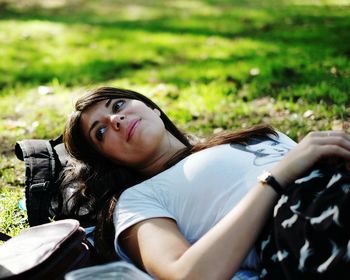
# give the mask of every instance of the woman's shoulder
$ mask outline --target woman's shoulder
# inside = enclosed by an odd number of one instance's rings
[[[276,131],[277,135],[277,141],[278,141],[284,144],[288,144],[292,146],[295,146],[297,143],[295,141],[285,134],[279,131]]]
[[[147,194],[150,190],[152,185],[150,179],[147,179],[143,181],[124,190],[121,194],[119,198],[119,200],[127,198],[136,198],[143,195],[143,194]]]

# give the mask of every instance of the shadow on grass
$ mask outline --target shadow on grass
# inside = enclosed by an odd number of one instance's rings
[[[285,43],[308,44],[318,45],[321,41],[322,44],[335,47],[334,42],[344,42],[344,38],[350,41],[349,37],[346,38],[341,36],[347,34],[350,26],[350,8],[347,7],[343,8],[349,12],[342,15],[336,14],[337,9],[331,13],[327,13],[327,9],[318,8],[321,13],[315,14],[311,7],[305,7],[302,14],[298,14],[299,9],[288,8],[281,6],[281,11],[277,8],[267,7],[241,7],[238,12],[230,12],[236,7],[232,4],[227,11],[222,11],[216,15],[203,15],[195,13],[191,15],[182,16],[174,13],[162,15],[161,13],[153,19],[124,20],[118,19],[118,14],[113,17],[101,16],[92,12],[82,9],[75,14],[64,8],[53,10],[49,10],[34,8],[18,10],[8,7],[0,9],[0,20],[11,19],[23,21],[32,20],[36,20],[62,23],[67,25],[72,24],[85,24],[97,27],[130,30],[140,30],[150,32],[162,33],[185,34],[201,36],[218,36],[231,39],[245,37],[255,37],[269,41],[280,41]],[[254,14],[248,16],[244,14],[251,10],[257,10],[264,14],[265,18],[254,18]],[[160,4],[159,9],[164,8]]]
[[[10,81],[0,81],[0,89],[5,87],[15,81],[22,84],[44,84],[52,82],[56,77],[67,86],[75,86],[73,85],[96,83],[110,80],[111,79],[126,77],[135,71],[150,67],[154,67],[158,63],[148,60],[141,62],[143,63],[133,62],[122,62],[110,60],[102,60],[94,59],[78,65],[62,64],[60,66],[54,65],[47,65],[44,67],[29,67],[16,72],[17,73],[12,73],[13,77]]]

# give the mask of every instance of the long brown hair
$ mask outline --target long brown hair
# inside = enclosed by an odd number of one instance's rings
[[[96,228],[94,236],[96,247],[100,256],[106,261],[113,260],[117,258],[114,247],[114,238],[115,232],[113,222],[113,212],[117,201],[121,193],[128,188],[148,178],[137,172],[137,170],[115,164],[97,152],[95,148],[85,139],[80,122],[82,113],[96,103],[103,100],[120,98],[135,99],[140,100],[152,109],[157,109],[161,112],[160,116],[167,130],[186,146],[180,151],[163,167],[168,168],[187,156],[191,154],[207,148],[222,144],[234,142],[244,144],[252,137],[259,136],[265,136],[276,133],[270,126],[264,125],[255,126],[250,128],[233,132],[228,131],[215,135],[206,141],[192,145],[184,133],[180,131],[159,107],[155,103],[145,96],[130,90],[108,87],[101,87],[78,99],[75,106],[75,110],[69,118],[66,124],[64,132],[64,141],[66,149],[71,156],[75,159],[72,168],[68,169],[66,173],[66,181],[76,180],[78,187],[70,202],[70,215],[80,220],[86,224],[95,224]]]

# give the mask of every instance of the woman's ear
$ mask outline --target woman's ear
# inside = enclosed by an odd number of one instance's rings
[[[161,113],[159,109],[155,108],[153,110],[160,118],[161,114]]]

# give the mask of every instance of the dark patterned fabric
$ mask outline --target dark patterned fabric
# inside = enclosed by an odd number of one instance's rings
[[[332,171],[323,169],[314,170],[307,176],[296,181],[288,190],[286,194],[281,196],[274,209],[271,224],[263,235],[260,244],[262,264],[260,277],[264,280],[285,279],[301,280],[326,279],[350,279],[350,173],[343,168]]]

